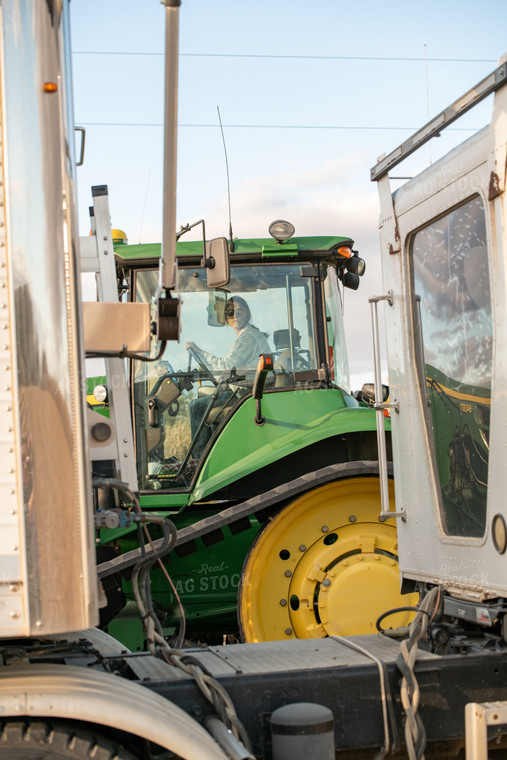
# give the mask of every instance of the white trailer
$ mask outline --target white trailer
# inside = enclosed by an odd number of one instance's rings
[[[0,629],[4,644],[16,640],[29,649],[37,640],[52,648],[51,637],[87,629],[97,624],[100,593],[96,574],[95,545],[85,405],[83,336],[79,279],[79,249],[76,223],[74,125],[69,60],[69,3],[56,0],[5,0],[0,4],[1,171],[0,224],[1,435],[0,440]],[[221,748],[196,721],[163,698],[136,683],[108,673],[51,662],[33,665],[4,653],[13,668],[0,668],[1,752],[6,758],[135,757],[117,737],[123,731],[135,748],[149,741],[182,757],[224,758]],[[95,642],[103,654],[115,644],[101,639]]]

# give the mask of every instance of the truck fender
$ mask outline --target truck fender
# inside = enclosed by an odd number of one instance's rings
[[[177,754],[186,760],[226,760],[226,756],[214,740],[201,725],[173,703],[139,684],[105,672],[58,664],[34,664],[4,667],[0,671],[0,704],[2,708],[2,717],[45,717],[78,720],[120,730],[151,741]]]

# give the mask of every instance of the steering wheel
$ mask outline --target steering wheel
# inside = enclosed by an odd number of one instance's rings
[[[189,360],[188,371],[190,371],[192,357],[196,363],[199,370],[203,375],[213,382],[214,385],[217,386],[218,382],[213,374],[212,369],[206,364],[202,358],[198,353],[190,344],[187,348],[189,355]]]

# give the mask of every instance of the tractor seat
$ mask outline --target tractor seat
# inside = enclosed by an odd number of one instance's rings
[[[276,373],[275,378],[275,387],[284,387],[294,385],[294,379],[293,374],[294,370],[298,368],[298,357],[300,345],[300,333],[295,327],[292,331],[292,341],[296,366],[297,367],[293,367],[290,343],[290,333],[289,329],[284,329],[273,332],[273,340],[275,347],[275,355],[274,368]]]

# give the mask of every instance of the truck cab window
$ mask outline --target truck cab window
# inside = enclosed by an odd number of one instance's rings
[[[489,445],[489,413],[490,409],[493,337],[484,204],[477,196],[414,234],[411,246],[414,292],[420,299],[419,306],[424,358],[424,367],[430,404],[428,422],[440,482],[442,528],[447,535],[473,537],[481,537],[485,530]]]

